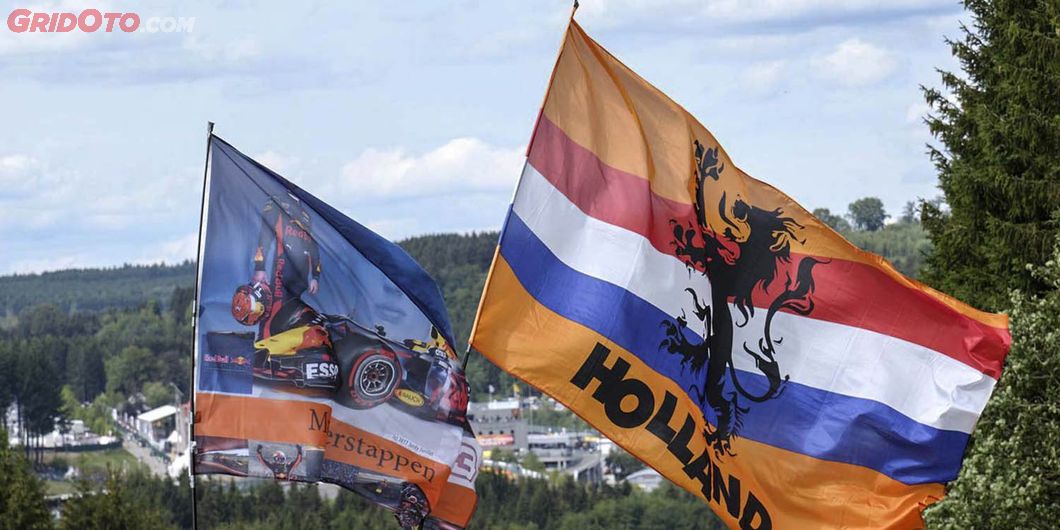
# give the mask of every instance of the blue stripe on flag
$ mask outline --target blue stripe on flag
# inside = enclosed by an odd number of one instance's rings
[[[752,405],[751,411],[743,415],[739,436],[816,458],[869,467],[907,484],[948,482],[956,478],[968,438],[967,434],[923,425],[878,402],[848,396],[789,382],[779,398]],[[665,335],[661,323],[673,318],[639,297],[611,283],[588,276],[565,265],[538,239],[514,211],[510,211],[500,251],[524,287],[538,302],[566,318],[591,328],[637,356],[655,371],[687,389],[702,381],[680,364],[680,357],[661,350],[659,344]],[[752,393],[769,387],[766,378],[760,374],[740,371],[740,382]],[[710,406],[704,406],[704,415],[713,425],[717,418]]]

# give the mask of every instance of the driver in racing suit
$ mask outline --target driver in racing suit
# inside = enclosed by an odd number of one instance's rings
[[[295,459],[291,459],[281,451],[274,451],[271,458],[266,458],[263,452],[263,446],[258,443],[256,452],[260,462],[273,473],[274,478],[282,480],[293,480],[292,472],[302,461],[303,454],[302,445],[297,445],[297,455]]]
[[[267,283],[267,255],[272,254],[271,304],[267,317],[260,322],[258,340],[264,340],[289,330],[307,326],[302,335],[302,343],[294,351],[275,354],[267,353],[255,356],[255,373],[266,379],[289,381],[299,386],[336,390],[339,385],[339,369],[326,330],[322,327],[323,317],[301,298],[305,293],[314,294],[318,293],[321,270],[319,247],[311,232],[311,217],[302,202],[290,193],[270,197],[261,211],[262,226],[253,259],[254,269],[251,283]]]
[[[254,268],[252,283],[271,283],[272,303],[268,318],[260,324],[259,337],[263,339],[291,328],[309,323],[317,314],[300,298],[305,292],[316,294],[319,290],[319,279],[321,272],[319,247],[311,233],[311,218],[300,200],[289,194],[270,197],[264,206],[261,215],[263,222],[253,260]],[[267,282],[266,258],[271,246],[273,251],[272,268],[272,282]]]

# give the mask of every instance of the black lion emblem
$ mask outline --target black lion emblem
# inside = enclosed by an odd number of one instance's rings
[[[740,382],[733,361],[734,326],[745,327],[754,315],[752,295],[758,288],[764,293],[777,278],[780,265],[791,263],[790,244],[804,227],[778,209],[769,211],[748,204],[738,197],[729,206],[724,192],[716,207],[723,226],[711,226],[706,216],[705,188],[719,179],[725,167],[719,163],[718,148],[706,148],[697,140],[694,145],[696,189],[695,224],[684,225],[672,219],[674,254],[684,262],[691,273],[703,273],[709,279],[712,289],[709,301],[702,299],[693,289],[686,289],[692,297],[695,318],[702,323],[705,339],[686,332],[689,323],[686,314],[662,322],[666,337],[659,346],[668,353],[681,356],[681,364],[697,376],[703,373],[702,386],[693,383],[689,389],[702,405],[709,405],[717,415],[716,428],[707,427],[703,434],[718,456],[732,454],[731,439],[742,427],[742,414],[748,413],[747,402],[760,403],[780,396],[789,376],[782,376],[776,354],[783,337],[772,337],[771,330],[772,319],[781,308],[804,316],[814,310],[812,296],[814,289],[813,268],[824,261],[805,256],[799,261],[795,278],[784,272],[784,291],[770,300],[761,337],[755,345],[742,344],[742,354],[750,355],[768,382],[768,389],[758,394],[750,393]],[[729,308],[731,303],[739,313],[743,322],[735,323]]]

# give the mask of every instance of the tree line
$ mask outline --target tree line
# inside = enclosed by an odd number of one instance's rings
[[[190,285],[194,280],[195,266],[190,260],[176,265],[155,264],[151,265],[124,265],[120,267],[75,269],[41,273],[21,274],[0,277],[0,316],[12,317],[31,307],[43,304],[52,304],[64,313],[105,311],[138,307],[150,299],[167,300],[174,287]]]
[[[142,409],[175,402],[180,394],[188,396],[190,384],[191,338],[190,315],[192,294],[191,287],[178,287],[171,291],[165,311],[159,302],[150,300],[137,309],[66,313],[53,305],[39,305],[23,311],[12,326],[0,330],[0,382],[0,412],[13,406],[15,413],[12,424],[17,426],[27,452],[36,448],[36,460],[40,458],[40,438],[57,427],[61,429],[71,420],[80,419],[97,434],[107,434],[110,429],[110,408],[136,413]],[[8,427],[5,414],[0,420],[0,427]]]

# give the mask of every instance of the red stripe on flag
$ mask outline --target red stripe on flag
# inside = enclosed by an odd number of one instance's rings
[[[1012,340],[1007,329],[994,327],[959,313],[927,292],[901,284],[886,272],[865,263],[828,257],[830,263],[814,268],[816,306],[810,317],[869,330],[908,341],[945,354],[996,379],[1000,374],[1003,359]],[[673,255],[674,228],[672,218],[685,227],[694,222],[693,206],[652,194],[648,180],[606,165],[590,151],[574,142],[546,116],[542,116],[535,133],[528,162],[581,210],[594,218],[642,235],[660,252]],[[783,290],[785,271],[795,277],[795,268],[804,255],[792,253],[791,263],[782,265],[771,291]],[[759,290],[754,298],[756,307],[764,307],[767,293]]]

